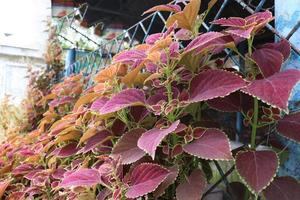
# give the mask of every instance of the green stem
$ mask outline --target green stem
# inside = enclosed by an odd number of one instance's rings
[[[258,99],[256,98],[254,98],[254,112],[252,124],[251,142],[251,148],[254,149],[255,149],[255,145],[256,135],[257,129],[258,113]]]
[[[248,52],[250,58],[252,54],[252,46],[254,37],[251,36],[248,40]]]

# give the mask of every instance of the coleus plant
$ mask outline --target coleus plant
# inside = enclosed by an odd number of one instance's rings
[[[0,196],[9,199],[161,199],[198,200],[205,196],[211,182],[212,170],[211,163],[221,161],[234,165],[240,182],[231,182],[226,190],[234,199],[255,199],[262,197],[269,199],[298,199],[300,191],[299,183],[291,177],[276,177],[279,164],[278,146],[273,141],[277,133],[296,142],[300,142],[298,134],[300,113],[289,113],[288,100],[293,88],[300,79],[300,70],[281,70],[281,65],[290,55],[290,44],[285,40],[254,47],[253,40],[266,23],[273,19],[268,11],[254,14],[244,19],[238,18],[221,19],[213,22],[229,28],[221,32],[210,32],[199,34],[198,29],[208,11],[198,16],[200,0],[191,0],[183,10],[178,6],[161,5],[150,10],[170,11],[174,13],[167,22],[168,29],[163,33],[153,34],[148,37],[145,44],[141,44],[115,55],[112,63],[94,77],[95,85],[83,91],[84,79],[81,75],[72,76],[53,87],[51,93],[43,98],[43,103],[49,105],[49,110],[45,112],[38,128],[26,135],[12,135],[1,146],[1,175],[4,179],[0,184]],[[240,112],[243,116],[246,139],[241,147],[233,148],[230,141],[234,139],[233,123],[229,123],[223,119],[235,112]],[[225,48],[230,48],[246,61],[245,69],[238,70],[225,63],[220,52]],[[235,46],[242,40],[248,40],[248,52],[246,56],[240,55]],[[180,48],[181,40],[191,40],[185,48]],[[210,1],[208,6],[210,10],[216,1]]]

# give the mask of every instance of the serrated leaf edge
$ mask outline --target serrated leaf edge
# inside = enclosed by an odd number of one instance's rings
[[[223,71],[227,73],[233,74],[233,75],[238,77],[242,79],[244,80],[242,81],[244,81],[246,85],[242,87],[230,92],[225,95],[221,96],[217,96],[210,98],[205,99],[200,101],[192,101],[188,100],[185,102],[190,103],[194,103],[206,101],[211,100],[217,98],[223,98],[231,94],[232,93],[233,93],[242,89],[243,88],[247,87],[248,86],[247,83],[248,83],[242,76],[235,73],[220,69],[215,69],[213,70],[219,71]],[[207,71],[208,71],[210,70],[205,70],[201,72],[198,74],[203,73]]]
[[[113,158],[112,154],[114,153],[112,153],[117,145],[120,141],[125,135],[127,133],[134,130],[141,129],[145,130],[146,133],[147,130],[143,128],[135,128],[133,129],[132,129],[123,134],[118,140],[114,146],[111,152],[110,157]],[[141,158],[133,162],[122,162],[121,161],[122,165],[128,165],[134,163],[139,160],[141,159]],[[137,147],[139,148],[138,145]],[[122,158],[121,159],[122,161]]]
[[[232,149],[230,143],[230,141],[228,137],[225,132],[219,129],[215,128],[207,128],[204,132],[208,130],[209,129],[214,129],[222,132],[225,136],[227,140],[230,150],[230,152],[232,159],[214,159],[206,158],[201,156],[195,155],[186,151],[184,148],[185,145],[187,145],[186,143],[183,147],[183,151],[190,155],[195,156],[193,157],[197,157],[201,159],[208,160],[223,161],[230,161],[234,160],[234,157],[232,155]],[[197,140],[201,138],[201,137],[197,139]],[[193,141],[195,141],[194,139]]]
[[[176,129],[180,123],[180,120],[177,120],[178,122],[177,126],[173,129],[175,130],[170,131],[170,133],[163,138],[158,145],[155,150],[156,151],[158,146],[160,145],[163,140],[163,139],[176,130]],[[138,147],[149,155],[150,155],[150,156],[154,161],[155,157],[155,153],[154,151],[154,155],[151,155],[147,150],[143,148],[138,145]],[[142,135],[146,133],[148,131],[153,130],[151,129],[149,130],[148,130],[144,133]],[[174,123],[177,121],[173,122]]]
[[[134,167],[136,167],[141,165],[145,165],[148,164],[146,165],[158,166],[168,171],[170,173],[156,186],[158,187],[153,188],[155,189],[151,191],[146,193],[146,194],[141,195],[134,197],[130,197],[132,198],[136,198],[141,197],[150,193],[154,191],[158,188],[159,184],[160,186],[161,184],[167,177],[171,172],[165,167],[161,165],[154,163],[144,162],[146,163],[142,163]],[[129,197],[126,196],[126,193],[125,195],[128,199]],[[126,192],[127,194],[127,191]]]
[[[269,182],[257,193],[256,193],[241,175],[238,171],[237,167],[236,166],[236,158],[235,160],[235,169],[237,173],[237,174],[242,181],[243,183],[252,194],[257,195],[258,195],[271,184],[276,176],[280,166],[280,161],[278,156],[277,153],[272,150],[268,150],[271,151],[273,151],[275,154],[277,158],[277,168],[273,176]],[[246,151],[239,151],[236,155],[236,157],[241,153],[248,152],[250,151],[248,150],[244,150]]]
[[[170,184],[166,189],[174,183],[175,183],[176,179],[177,180],[179,174],[179,170],[180,171],[178,166],[177,165],[176,176],[176,177],[173,182],[170,183]],[[164,189],[163,193],[162,193],[155,197],[155,199],[156,199],[161,196],[165,194],[165,190]],[[166,178],[172,173],[171,171],[170,173]],[[155,191],[159,186],[154,190],[155,193]],[[160,185],[163,183],[158,184]]]

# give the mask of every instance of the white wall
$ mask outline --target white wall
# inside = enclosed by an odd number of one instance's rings
[[[47,38],[48,38],[48,30],[47,23],[51,16],[51,0],[0,0],[0,77],[0,99],[6,94],[10,94],[15,96],[15,102],[19,103],[24,96],[27,84],[26,75],[28,62],[33,65],[43,66],[43,55],[45,51]]]

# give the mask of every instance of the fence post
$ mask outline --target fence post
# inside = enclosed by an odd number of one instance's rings
[[[71,49],[68,49],[66,55],[65,65],[65,69],[64,76],[68,76],[73,73],[70,71],[70,67],[76,60],[76,49],[74,48]]]
[[[277,30],[288,39],[294,45],[298,48],[300,48],[300,0],[275,0],[275,25]],[[298,179],[300,179],[300,145],[296,143],[283,138],[281,140],[284,145],[288,145],[289,153],[288,159],[280,169],[279,171],[279,175],[288,175],[293,176]],[[300,84],[298,84],[294,90],[291,98],[289,103],[289,107],[292,112],[300,110]],[[284,64],[283,70],[293,68],[300,69],[300,56],[293,51],[290,57]]]

